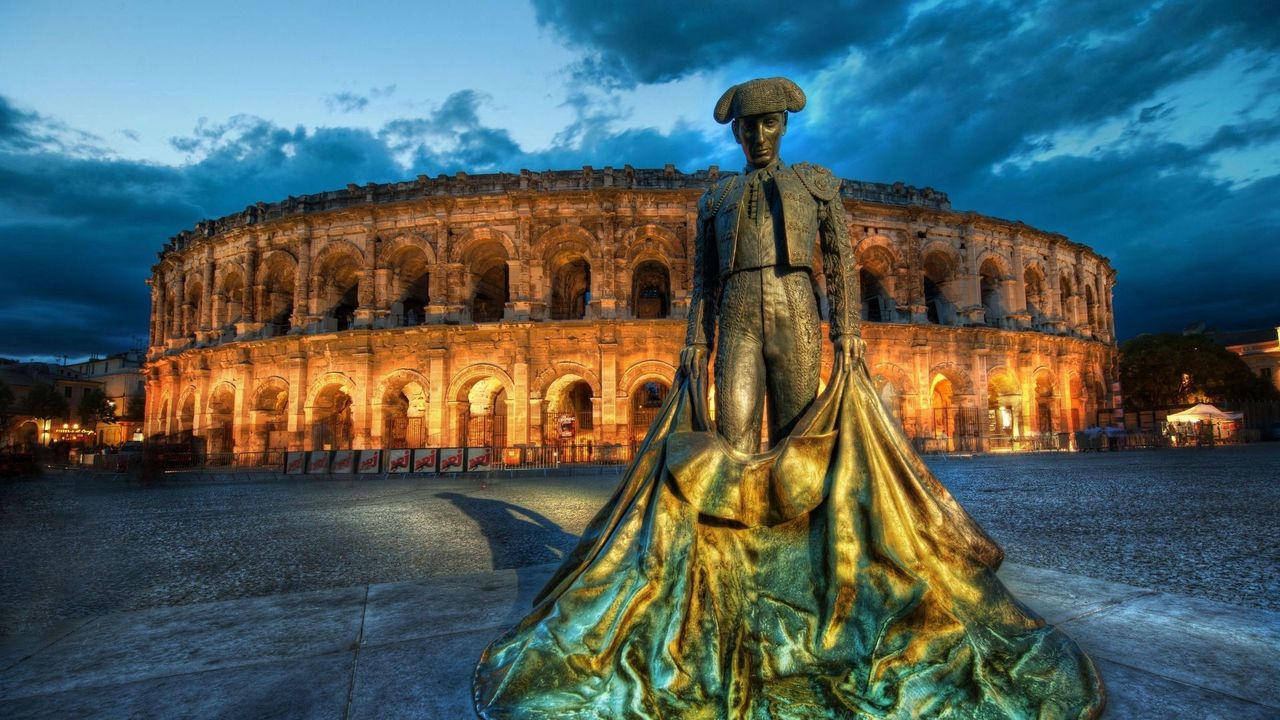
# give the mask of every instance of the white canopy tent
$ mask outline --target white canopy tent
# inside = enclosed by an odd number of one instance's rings
[[[1220,410],[1211,404],[1201,403],[1178,413],[1167,415],[1166,422],[1172,423],[1194,423],[1203,421],[1220,422],[1228,422],[1239,421],[1243,416],[1243,412],[1227,412]]]

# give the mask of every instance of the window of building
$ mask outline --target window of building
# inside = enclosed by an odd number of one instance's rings
[[[71,398],[72,396],[72,388],[70,387],[64,387],[64,394],[66,398]]]
[[[1266,380],[1271,382],[1272,376],[1272,368],[1268,367],[1264,367],[1260,369],[1261,377]]]

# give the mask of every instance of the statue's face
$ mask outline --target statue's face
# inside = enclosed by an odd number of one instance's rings
[[[778,157],[781,139],[786,131],[786,112],[776,112],[738,118],[733,121],[734,133],[750,166],[757,168],[766,166]]]

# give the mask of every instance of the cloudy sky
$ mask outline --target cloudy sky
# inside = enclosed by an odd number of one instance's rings
[[[953,206],[1064,233],[1109,257],[1119,273],[1115,304],[1119,336],[1177,329],[1199,320],[1226,330],[1280,325],[1280,7],[1272,0],[1008,2],[806,2],[778,16],[783,3],[568,0],[433,2],[175,2],[7,0],[0,4],[0,305],[0,357],[76,357],[145,345],[149,296],[144,281],[163,241],[180,230],[259,201],[426,174],[616,165],[739,168],[742,156],[710,111],[724,87],[751,77],[785,74],[805,88],[811,105],[793,119],[782,156],[826,164],[843,177],[930,186],[949,192]]]

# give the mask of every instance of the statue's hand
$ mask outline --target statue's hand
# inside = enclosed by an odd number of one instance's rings
[[[865,355],[865,343],[859,336],[846,334],[836,337],[834,341],[835,353],[838,359],[843,360],[844,367],[853,368],[862,361]]]
[[[708,357],[708,349],[706,345],[696,344],[686,345],[680,355],[680,368],[684,373],[686,377],[694,378],[705,374]]]

